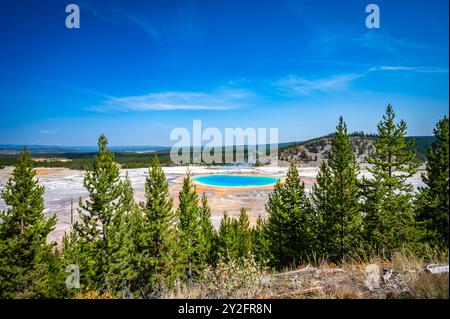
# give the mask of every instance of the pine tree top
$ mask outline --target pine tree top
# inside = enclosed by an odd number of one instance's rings
[[[407,133],[407,124],[401,119],[397,124],[395,121],[395,114],[391,105],[389,104],[386,109],[386,112],[383,116],[383,120],[377,124],[379,138],[374,142],[375,152],[368,158],[368,162],[374,166],[368,169],[372,172],[376,180],[385,184],[388,188],[409,188],[408,184],[404,187],[405,180],[413,175],[417,171],[418,164],[415,160],[416,152],[413,148],[415,142],[414,139],[406,140],[405,137]]]

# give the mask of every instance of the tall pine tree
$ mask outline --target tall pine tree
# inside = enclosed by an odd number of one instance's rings
[[[120,173],[118,164],[114,160],[114,153],[107,148],[108,142],[103,134],[99,137],[98,144],[99,149],[92,168],[87,170],[83,183],[89,194],[89,199],[84,202],[80,199],[79,206],[80,222],[75,223],[72,233],[65,237],[65,255],[66,263],[76,263],[80,267],[81,283],[85,289],[92,289],[101,293],[108,292],[121,297],[129,288],[129,284],[134,277],[129,260],[123,258],[132,254],[133,247],[130,243],[131,239],[127,227],[125,215],[132,212],[127,211],[134,208],[133,192],[129,180],[124,182],[120,180]],[[73,252],[82,252],[78,255],[74,255]]]
[[[218,251],[219,257],[223,260],[230,260],[238,258],[238,248],[236,238],[237,224],[235,219],[230,218],[227,212],[225,211],[221,220],[219,229],[218,234]]]
[[[139,279],[135,286],[145,295],[155,290],[171,283],[166,280],[171,279],[171,275],[175,268],[174,261],[175,239],[175,229],[176,215],[173,209],[173,201],[169,194],[169,186],[164,173],[160,165],[158,158],[155,156],[153,160],[146,179],[145,190],[145,202],[140,205],[143,213],[142,219],[135,235],[137,240],[135,243],[136,247],[136,257],[139,261]]]
[[[426,174],[424,174],[422,178],[427,187],[421,189],[417,201],[417,208],[419,212],[418,220],[422,223],[425,229],[425,241],[435,246],[448,249],[449,241],[449,121],[448,117],[445,117],[438,122],[434,131],[435,141],[432,145],[427,154]]]
[[[217,258],[217,233],[212,223],[211,216],[211,210],[208,204],[207,196],[204,192],[201,199],[200,216],[200,222],[202,242],[203,242],[202,246],[205,251],[201,254],[204,260],[203,262],[210,265],[215,265]]]
[[[251,252],[252,244],[251,239],[252,239],[251,235],[251,231],[249,218],[247,212],[245,208],[241,208],[238,220],[237,219],[236,235],[237,253],[239,257],[243,258],[247,258]]]
[[[333,261],[342,261],[346,255],[353,254],[359,245],[361,232],[361,216],[359,200],[360,195],[358,179],[357,178],[359,170],[355,157],[346,125],[341,116],[332,141],[328,163],[323,163],[320,168],[316,183],[313,188],[312,198],[316,215],[317,231],[316,239],[317,239],[319,253]]]
[[[124,181],[121,181],[122,190],[117,209],[112,220],[112,224],[109,230],[110,246],[110,263],[108,268],[107,279],[108,289],[113,292],[118,297],[133,297],[132,284],[136,279],[138,274],[137,271],[133,266],[133,257],[135,254],[135,246],[130,231],[130,217],[138,208],[134,200],[134,194],[130,178],[127,173]]]
[[[252,254],[254,255],[255,259],[259,264],[263,266],[267,265],[270,259],[270,249],[267,228],[267,223],[259,214],[255,227],[253,227],[251,231],[252,239]]]
[[[292,162],[288,171],[285,182],[278,181],[274,190],[270,195],[266,207],[269,215],[267,227],[273,266],[283,266],[294,265],[306,258],[311,251],[312,230],[310,226],[311,224],[311,206],[309,200],[306,195],[304,184],[300,179],[296,165]]]
[[[46,243],[47,236],[53,230],[56,223],[56,216],[46,219],[44,215],[44,187],[38,185],[30,153],[25,148],[20,155],[11,176],[1,194],[4,201],[10,207],[0,213],[0,298],[31,298],[35,297],[46,298],[62,297],[65,293],[65,285],[64,274],[58,259],[54,252],[54,245]]]
[[[407,124],[402,120],[396,125],[395,120],[395,114],[391,105],[388,105],[382,121],[377,125],[378,131],[378,138],[374,144],[375,150],[368,159],[369,163],[373,165],[369,170],[373,175],[373,179],[365,180],[365,218],[364,223],[366,240],[372,249],[381,254],[387,254],[404,244],[409,244],[415,241],[417,233],[415,229],[414,211],[412,206],[413,192],[413,186],[405,181],[416,172],[417,166],[415,160],[414,140],[406,141],[405,136],[407,132]]]
[[[202,269],[207,265],[202,264],[204,250],[201,231],[201,227],[200,210],[198,204],[198,196],[195,187],[191,182],[190,173],[188,172],[187,176],[184,178],[182,188],[179,194],[179,206],[177,212],[179,220],[178,228],[179,244],[180,264],[182,268],[183,277],[190,281],[190,282],[197,277]]]

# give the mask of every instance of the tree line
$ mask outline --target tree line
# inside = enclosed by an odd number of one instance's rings
[[[55,243],[46,243],[47,236],[55,227],[57,217],[45,218],[43,197],[44,187],[38,185],[30,153],[25,149],[20,155],[15,168],[1,195],[8,208],[0,213],[0,298],[70,298],[94,291],[98,296],[151,298],[159,296],[164,290],[201,281],[206,268],[220,267],[221,262],[253,259],[262,267],[277,269],[296,266],[318,256],[336,263],[355,257],[362,257],[372,254],[387,258],[398,249],[406,245],[420,254],[427,246],[443,252],[448,250],[449,192],[449,122],[447,116],[438,122],[434,131],[436,139],[427,155],[426,173],[422,178],[427,187],[415,191],[407,179],[416,173],[418,166],[412,146],[413,140],[406,140],[407,127],[404,121],[398,121],[390,104],[377,127],[378,138],[374,145],[375,152],[369,157],[371,178],[360,178],[347,127],[342,116],[336,128],[328,161],[322,163],[310,195],[301,180],[295,163],[291,163],[285,180],[277,182],[266,203],[268,219],[258,218],[255,226],[251,227],[246,209],[242,208],[238,218],[232,218],[225,212],[217,231],[213,226],[206,194],[198,194],[188,171],[178,196],[179,203],[176,208],[169,193],[169,185],[157,157],[153,158],[145,183],[145,197],[143,202],[135,202],[130,178],[120,179],[120,168],[104,134],[98,139],[98,150],[92,166],[86,171],[83,183],[88,192],[88,200],[79,200],[78,219],[64,236],[61,249],[57,249]],[[67,266],[76,266],[80,275],[80,286],[74,290],[66,288]]]

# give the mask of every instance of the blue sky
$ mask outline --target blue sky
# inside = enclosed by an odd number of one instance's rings
[[[449,93],[448,0],[371,1],[379,5],[381,13],[381,29],[367,29],[365,25],[365,8],[369,1],[231,0],[125,1],[73,0],[81,9],[81,29],[69,29],[65,27],[67,1],[16,1],[2,2],[0,13],[0,144],[95,145],[99,133],[104,131],[112,145],[173,145],[169,138],[171,130],[177,127],[192,128],[193,119],[201,119],[203,127],[278,128],[281,142],[305,139],[332,132],[339,116],[343,115],[351,131],[361,130],[374,132],[387,104],[392,103],[398,116],[408,121],[409,135],[431,135],[436,121],[448,113]]]

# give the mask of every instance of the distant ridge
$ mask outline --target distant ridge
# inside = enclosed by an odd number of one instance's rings
[[[27,145],[28,150],[33,154],[51,154],[74,153],[85,153],[94,152],[98,150],[97,146],[66,146],[44,145]],[[165,150],[170,148],[169,147],[155,146],[111,146],[111,150],[119,152],[125,152],[148,153],[157,152]],[[12,153],[21,151],[24,149],[24,145],[18,144],[0,144],[0,154],[4,154],[9,151]]]

